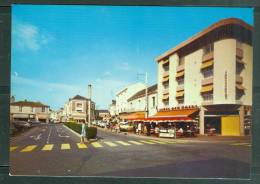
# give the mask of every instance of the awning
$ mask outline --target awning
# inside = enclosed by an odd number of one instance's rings
[[[176,93],[176,98],[183,97],[184,95],[184,91],[180,91]]]
[[[213,85],[208,85],[206,86],[202,86],[201,91],[201,93],[204,93],[213,91]]]
[[[236,84],[236,88],[239,90],[245,90],[245,88],[240,84]]]
[[[199,109],[197,108],[192,108],[190,109],[178,109],[166,111],[161,111],[155,114],[154,116],[146,118],[141,119],[136,119],[136,121],[167,121],[176,122],[174,121],[183,122],[191,122],[196,121],[191,117],[196,113],[197,113]]]
[[[213,66],[214,63],[213,60],[209,60],[209,61],[202,63],[201,68],[202,69],[203,69]]]
[[[132,113],[128,115],[125,115],[123,119],[132,120],[137,119],[141,119],[145,118],[145,112],[134,112],[136,113]]]
[[[163,98],[161,99],[165,100],[169,99],[169,95],[167,94],[168,95],[163,95]]]
[[[176,77],[176,78],[184,76],[184,71],[180,71],[182,72],[177,72]]]
[[[162,81],[162,82],[166,82],[169,81],[169,76],[165,77],[164,77]]]

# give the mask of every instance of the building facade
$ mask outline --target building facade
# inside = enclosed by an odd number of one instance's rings
[[[128,113],[129,111],[128,112],[129,107],[128,106],[128,102],[127,100],[139,91],[145,89],[146,87],[146,85],[141,83],[135,83],[137,84],[133,84],[126,87],[122,90],[116,94],[116,115],[119,115],[124,113]]]
[[[214,24],[190,38],[174,48],[166,52],[157,58],[158,66],[158,109],[168,108],[172,108],[190,106],[199,106],[199,124],[200,134],[205,134],[208,127],[212,127],[216,128],[218,133],[222,135],[244,135],[246,130],[245,127],[251,123],[252,95],[252,66],[253,60],[252,37],[252,26],[239,19],[230,18],[222,20]]]
[[[108,110],[110,115],[112,118],[116,116],[116,101],[114,100],[112,100],[112,102],[109,106]]]
[[[50,119],[50,115],[49,106],[41,103],[42,102],[34,102],[25,100],[23,101],[19,101],[10,103],[10,115],[11,121],[37,121],[44,122],[48,123]]]
[[[136,93],[126,101],[128,101],[128,111],[131,112],[145,112],[147,111],[147,117],[152,116],[157,113],[157,84],[156,84],[149,87],[148,86],[147,92],[148,96],[147,103],[147,110],[146,108],[146,89],[141,90]]]
[[[107,110],[95,110],[96,118],[94,119],[98,120],[109,121],[111,116],[110,115],[109,111]]]

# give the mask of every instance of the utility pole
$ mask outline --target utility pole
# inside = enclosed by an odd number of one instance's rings
[[[91,102],[92,90],[92,86],[90,83],[88,86],[88,99],[89,97],[88,106],[88,125],[90,128],[91,124]]]

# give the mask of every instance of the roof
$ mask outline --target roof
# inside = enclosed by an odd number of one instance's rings
[[[82,96],[78,95],[75,96],[69,100],[88,100],[88,99]]]
[[[185,47],[206,35],[211,32],[221,27],[226,27],[229,25],[237,25],[242,27],[250,31],[254,30],[253,29],[253,27],[240,19],[234,18],[226,18],[228,19],[223,19],[217,22],[200,32],[196,34],[180,44],[164,53],[155,59],[159,62],[170,55],[171,55],[175,53],[181,49]]]
[[[144,89],[142,90],[141,90],[136,93],[131,97],[127,100],[128,102],[134,100],[145,96],[145,89]],[[156,92],[157,90],[157,84],[155,84],[149,87],[148,88],[148,95]]]
[[[25,100],[23,101],[19,101],[11,103],[10,105],[17,106],[21,106],[36,107],[50,107],[47,105],[43,104],[40,102],[34,102]]]

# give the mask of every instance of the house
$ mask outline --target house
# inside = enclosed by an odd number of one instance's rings
[[[10,116],[11,120],[18,121],[37,121],[44,122],[48,123],[50,119],[50,115],[49,106],[41,103],[42,102],[36,102],[24,100],[25,101],[14,101],[10,103]]]

